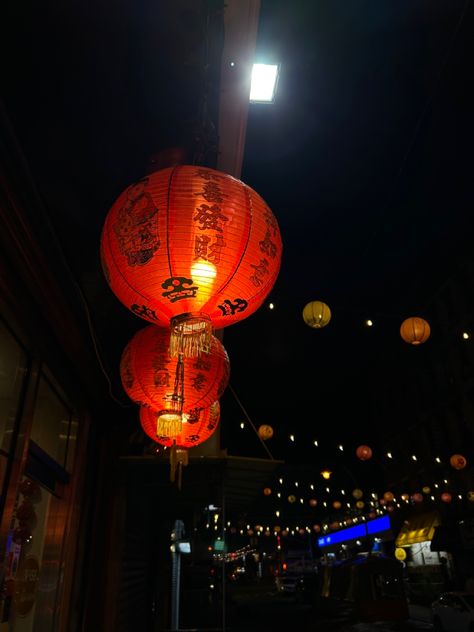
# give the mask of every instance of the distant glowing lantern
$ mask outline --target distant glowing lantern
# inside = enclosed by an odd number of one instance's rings
[[[359,509],[363,509],[365,505],[364,501],[360,500],[359,499],[356,503],[356,508]]]
[[[386,502],[392,502],[394,499],[394,495],[392,492],[388,491],[384,493],[383,497]]]
[[[303,320],[310,327],[319,329],[324,327],[331,321],[331,311],[328,305],[320,301],[311,301],[303,308]]]
[[[271,488],[267,487],[263,489],[263,491],[264,495],[268,496],[271,495],[272,491]]]
[[[318,503],[317,500],[318,499],[313,498],[312,497],[309,501],[310,506],[312,507],[316,507]]]
[[[321,530],[321,528],[319,524],[314,524],[313,526],[313,530],[317,533],[319,533]]]
[[[340,523],[335,521],[329,524],[329,527],[331,530],[335,530],[339,528],[340,527]]]
[[[413,494],[412,494],[411,498],[413,502],[418,503],[424,502],[423,501],[423,497],[421,493],[417,492]]]
[[[467,493],[467,497],[468,501],[473,502],[474,502],[474,491],[468,491]]]
[[[400,335],[404,341],[413,345],[418,345],[423,343],[430,337],[430,326],[428,322],[422,318],[418,317],[411,317],[404,320],[400,328]]]
[[[453,454],[450,458],[450,463],[453,468],[457,470],[460,470],[465,468],[467,464],[467,460],[466,459],[463,455],[459,454]]]
[[[248,529],[247,531],[247,535],[252,536],[254,535],[254,530],[252,529]]]
[[[409,494],[405,493],[402,493],[401,495],[401,499],[404,501],[408,501],[410,498]]]
[[[277,526],[273,526],[275,527],[273,528],[274,532],[279,533],[281,531],[281,527],[279,525],[275,525]]]
[[[288,498],[288,502],[292,504],[296,502],[296,496],[292,495],[289,495]]]
[[[322,470],[320,473],[322,477],[326,480],[329,480],[332,473],[331,471],[327,470]]]
[[[258,433],[259,437],[263,440],[268,440],[272,438],[274,433],[273,428],[269,425],[264,425],[266,424],[262,425],[258,428]]]
[[[282,249],[281,239],[276,219],[265,202],[253,189],[232,176],[206,167],[182,165],[154,172],[127,188],[118,198],[109,211],[104,224],[101,241],[101,256],[104,273],[110,288],[121,302],[136,315],[154,324],[172,329],[171,348],[173,352],[183,351],[188,358],[208,348],[212,327],[219,329],[244,319],[258,309],[269,293],[278,275]]]
[[[387,511],[391,513],[392,512],[394,512],[395,508],[395,506],[393,505],[388,505],[387,507]]]
[[[355,499],[359,499],[362,498],[363,494],[363,490],[357,488],[352,491],[352,495]]]
[[[341,509],[341,502],[336,500],[336,501],[333,502],[333,505],[334,509],[338,510]]]
[[[356,454],[359,459],[363,461],[369,460],[372,456],[372,450],[369,446],[365,445],[360,445],[356,450]]]
[[[400,561],[404,561],[406,559],[407,555],[405,549],[400,547],[397,547],[395,550],[395,555],[396,559]]]
[[[373,519],[377,517],[377,513],[373,511],[371,512],[369,512],[368,517],[371,519]]]
[[[444,492],[441,494],[441,498],[442,502],[449,503],[452,501],[452,495],[448,492]]]
[[[428,486],[424,486],[422,489],[423,493],[426,494],[430,494],[431,492],[431,488]]]
[[[385,506],[386,504],[386,500],[384,498],[380,498],[379,500],[379,504],[382,506]]]
[[[303,528],[299,528],[298,532],[300,535],[304,535],[305,533],[305,529]]]
[[[183,417],[183,412],[191,412],[197,409],[208,408],[222,395],[227,385],[229,377],[229,359],[221,342],[215,337],[211,336],[211,348],[209,354],[202,354],[198,359],[184,358],[171,358],[168,352],[170,334],[169,330],[150,325],[137,332],[125,348],[121,358],[120,371],[123,387],[130,399],[140,405],[145,406],[157,412],[156,434],[172,436],[180,434]]]

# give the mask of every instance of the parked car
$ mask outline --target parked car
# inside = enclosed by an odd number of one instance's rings
[[[439,632],[474,632],[474,594],[462,592],[445,592],[432,604],[433,622],[435,630]]]

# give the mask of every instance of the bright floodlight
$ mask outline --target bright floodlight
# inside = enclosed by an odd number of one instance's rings
[[[278,75],[278,65],[258,64],[254,64],[251,79],[250,102],[256,102],[271,103],[274,99],[277,79]]]

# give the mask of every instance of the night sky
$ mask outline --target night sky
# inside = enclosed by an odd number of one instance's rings
[[[472,232],[472,163],[474,94],[472,74],[474,9],[466,0],[336,0],[312,1],[262,0],[256,60],[282,64],[275,104],[250,105],[242,179],[264,197],[279,221],[284,247],[281,274],[269,298],[276,306],[271,312],[265,304],[256,314],[224,331],[224,344],[231,360],[231,385],[255,425],[272,424],[276,436],[267,444],[275,458],[317,469],[325,463],[339,463],[350,480],[366,477],[354,455],[355,446],[366,442],[376,449],[394,418],[376,395],[377,383],[385,378],[396,391],[399,376],[420,371],[431,361],[429,344],[413,350],[399,338],[400,322],[410,315],[424,316],[432,323],[432,343],[436,345],[437,323],[432,309],[435,296],[469,255]],[[143,324],[122,308],[106,287],[99,265],[99,235],[106,212],[121,190],[141,176],[152,153],[181,140],[196,109],[189,94],[200,85],[192,56],[202,43],[194,40],[192,15],[180,15],[180,37],[172,40],[174,13],[145,1],[128,3],[9,3],[3,26],[4,104],[72,269],[90,303],[92,318],[117,399],[128,404],[118,377],[118,360],[129,337]],[[245,416],[229,389],[223,397],[222,438],[230,454],[267,457],[250,426],[239,428]],[[334,314],[328,328],[312,331],[302,320],[302,307],[311,300],[323,300]],[[407,398],[400,407],[409,411],[413,403]],[[375,459],[370,476],[381,474]],[[120,412],[136,424],[134,412]],[[369,330],[363,323],[368,317],[375,323]]]

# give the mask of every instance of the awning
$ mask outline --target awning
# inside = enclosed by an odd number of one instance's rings
[[[427,541],[431,541],[434,535],[435,529],[440,523],[440,518],[438,512],[429,512],[408,518],[403,525],[396,539],[395,543],[397,547],[403,547]]]

